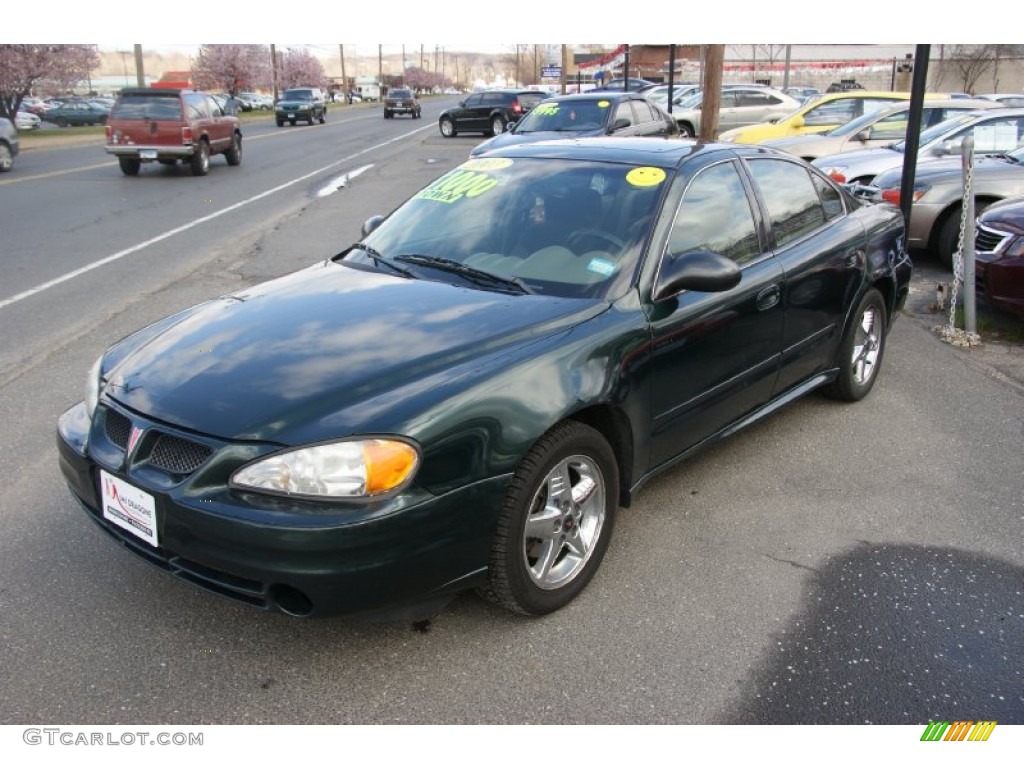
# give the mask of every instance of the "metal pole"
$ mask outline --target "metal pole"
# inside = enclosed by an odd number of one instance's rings
[[[675,64],[676,60],[676,44],[669,44],[669,65],[668,88],[668,112],[671,116],[673,109],[674,75]]]
[[[791,47],[793,46],[787,44],[785,47],[785,71],[784,76],[783,89],[788,88],[790,84],[791,53]]]
[[[974,163],[974,137],[969,135],[962,140],[962,165],[964,176],[965,191],[963,216],[964,220],[962,252],[965,322],[965,331],[969,334],[976,334],[975,272],[975,201],[971,176]]]
[[[141,88],[146,86],[145,78],[142,44],[134,44],[134,56],[135,60],[137,85]]]
[[[913,192],[916,169],[917,156],[920,144],[920,136],[930,45],[918,45],[915,58],[912,89],[905,146],[903,169],[901,183],[900,207],[908,230],[910,223]]]

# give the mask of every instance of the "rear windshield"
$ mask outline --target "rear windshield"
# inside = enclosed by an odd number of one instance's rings
[[[413,97],[411,91],[402,89],[394,89],[388,92],[388,97],[394,99],[409,99]]]
[[[167,120],[180,120],[182,116],[180,99],[176,94],[164,96],[160,95],[123,95],[112,109],[111,117],[118,119]]]
[[[545,93],[520,93],[518,96],[518,101],[524,108],[531,109],[549,96]]]

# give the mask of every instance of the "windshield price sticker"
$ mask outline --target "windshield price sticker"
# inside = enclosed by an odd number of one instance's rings
[[[542,104],[537,106],[534,110],[538,115],[547,116],[556,115],[559,111],[560,107],[556,104]]]
[[[446,203],[452,203],[465,198],[472,198],[490,190],[498,184],[498,180],[485,173],[469,169],[470,163],[466,163],[460,168],[442,177],[415,195],[416,199],[423,199]]]

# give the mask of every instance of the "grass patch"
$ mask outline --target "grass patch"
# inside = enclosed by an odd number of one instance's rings
[[[990,306],[983,300],[977,300],[976,305],[976,331],[983,341],[994,341],[1019,344],[1024,342],[1024,321],[1010,313],[1003,312]],[[955,324],[958,329],[965,329],[965,311],[963,306],[959,305],[956,310],[955,317]]]

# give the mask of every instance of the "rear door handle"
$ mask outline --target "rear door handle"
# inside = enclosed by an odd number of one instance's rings
[[[756,301],[756,306],[759,311],[764,311],[770,309],[778,304],[781,298],[781,291],[778,284],[774,284],[764,289],[757,294]]]

